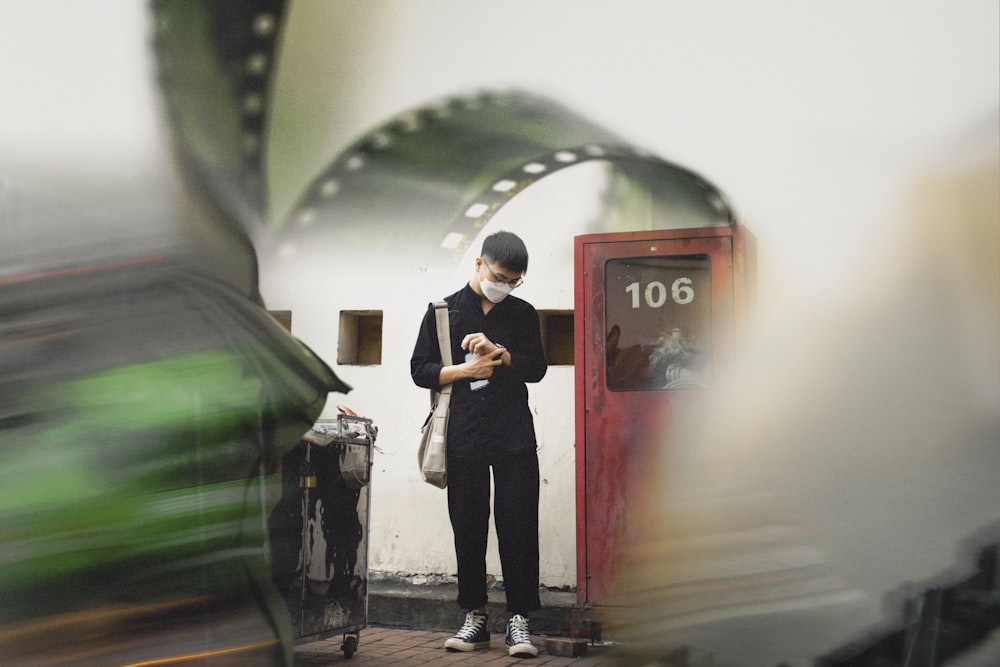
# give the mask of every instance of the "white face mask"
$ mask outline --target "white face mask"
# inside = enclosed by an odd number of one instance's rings
[[[498,283],[486,280],[481,280],[480,285],[484,295],[488,300],[495,304],[499,303],[505,299],[511,292],[514,288],[510,285],[503,283]]]

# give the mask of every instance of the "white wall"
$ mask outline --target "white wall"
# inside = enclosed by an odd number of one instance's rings
[[[371,250],[352,260],[335,250],[323,249],[316,254],[330,254],[328,262],[304,261],[302,251],[284,261],[275,257],[261,267],[270,278],[266,283],[269,306],[293,310],[293,332],[331,363],[337,359],[337,336],[340,310],[383,310],[382,364],[378,366],[336,366],[337,373],[354,388],[349,395],[332,394],[324,416],[334,416],[339,403],[373,419],[379,428],[371,508],[370,569],[405,574],[451,574],[455,568],[445,493],[421,481],[415,464],[419,427],[428,409],[428,393],[414,386],[409,375],[409,360],[420,321],[429,301],[459,289],[472,275],[471,260],[458,269],[420,271],[393,252],[376,252],[376,239]],[[573,370],[571,366],[552,366],[543,382],[529,387],[538,438],[542,476],[541,495],[543,580],[550,586],[575,585],[574,425]],[[520,293],[539,307],[572,309],[572,275],[570,271],[551,283],[565,283],[556,295],[544,282],[549,275],[544,260],[546,253],[541,249],[533,260]],[[490,550],[488,571],[500,578],[501,570],[494,546]],[[533,296],[550,291],[544,304]],[[491,529],[491,545],[495,545],[495,535]]]

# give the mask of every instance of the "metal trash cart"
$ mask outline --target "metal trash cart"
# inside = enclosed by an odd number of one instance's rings
[[[367,574],[370,482],[374,444],[377,432],[370,419],[342,414],[334,420],[319,420],[282,460],[282,492],[269,520],[274,581],[284,598],[292,617],[294,637],[297,643],[343,634],[342,649],[346,658],[351,658],[359,646],[360,632],[367,624]]]

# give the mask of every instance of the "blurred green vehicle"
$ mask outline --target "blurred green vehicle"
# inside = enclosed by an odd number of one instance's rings
[[[4,664],[152,664],[172,656],[203,657],[213,664],[283,664],[290,656],[288,612],[272,584],[268,560],[267,519],[278,462],[316,420],[329,392],[349,390],[320,359],[285,331],[251,295],[199,269],[198,253],[168,253],[106,258],[100,264],[44,266],[33,272],[0,278],[0,445],[3,459],[0,507],[0,661]]]

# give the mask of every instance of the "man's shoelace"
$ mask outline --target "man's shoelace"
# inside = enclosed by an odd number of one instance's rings
[[[530,642],[530,635],[527,628],[527,622],[522,619],[512,619],[510,635],[513,642],[517,644]]]
[[[458,630],[457,636],[463,639],[474,637],[478,633],[482,623],[482,619],[477,619],[476,623],[467,621],[459,631]]]

